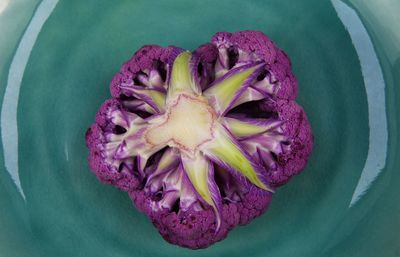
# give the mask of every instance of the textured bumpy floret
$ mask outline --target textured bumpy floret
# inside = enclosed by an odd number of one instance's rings
[[[253,31],[243,31],[234,33],[220,32],[213,36],[211,42],[201,46],[191,53],[176,47],[145,46],[135,53],[114,77],[110,86],[112,98],[103,104],[97,114],[96,121],[87,131],[86,140],[89,151],[89,166],[102,182],[114,185],[127,192],[138,209],[148,215],[160,233],[168,242],[192,249],[204,248],[226,237],[229,231],[236,226],[248,223],[267,209],[276,188],[288,182],[291,177],[303,170],[311,153],[313,143],[311,129],[304,110],[294,101],[297,94],[297,82],[291,70],[291,64],[286,54],[261,32]]]
[[[272,194],[255,188],[253,188],[242,195],[239,201],[225,201],[221,211],[221,223],[220,228],[216,230],[215,216],[213,210],[210,208],[199,209],[193,208],[183,212],[172,212],[166,209],[161,211],[155,211],[150,208],[152,200],[148,198],[144,192],[139,190],[132,191],[129,193],[136,205],[138,209],[148,214],[153,223],[157,228],[164,239],[171,243],[193,249],[204,248],[212,244],[225,238],[229,231],[237,225],[244,225],[265,212],[271,200]]]

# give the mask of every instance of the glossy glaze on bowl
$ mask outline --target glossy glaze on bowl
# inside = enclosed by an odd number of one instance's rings
[[[0,10],[0,31],[3,36],[0,42],[0,92],[1,114],[0,177],[0,256],[282,256],[400,256],[400,202],[398,198],[400,191],[399,107],[400,63],[399,2],[393,0],[371,1],[316,1],[201,1],[190,3],[183,1],[166,1],[156,4],[149,1],[68,1],[62,0],[24,1],[1,1]],[[268,212],[247,226],[235,229],[225,240],[205,250],[192,251],[171,245],[164,241],[144,215],[135,210],[127,196],[113,187],[101,185],[88,170],[84,134],[101,102],[109,97],[108,84],[122,63],[144,44],[177,45],[192,50],[218,30],[236,31],[246,29],[262,30],[291,56],[294,71],[299,81],[299,101],[307,112],[315,134],[315,150],[305,171],[277,193]]]

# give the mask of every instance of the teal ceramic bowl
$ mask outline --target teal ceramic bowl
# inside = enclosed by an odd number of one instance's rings
[[[0,256],[116,257],[129,256],[216,256],[331,257],[335,256],[368,257],[400,257],[400,133],[400,2],[395,0],[366,1],[362,0],[246,1],[134,1],[0,0],[0,93],[1,115],[0,174]],[[134,208],[127,194],[112,187],[100,184],[88,168],[84,134],[100,104],[109,96],[108,83],[121,64],[144,44],[176,45],[190,50],[209,40],[216,31],[236,31],[245,29],[260,30],[270,36],[291,58],[299,84],[298,102],[305,108],[314,131],[315,148],[306,169],[286,186],[278,190],[268,212],[248,225],[234,229],[226,239],[206,249],[193,251],[166,243],[146,217]]]

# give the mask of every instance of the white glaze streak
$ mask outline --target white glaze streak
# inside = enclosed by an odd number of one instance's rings
[[[17,114],[18,103],[20,88],[25,69],[34,45],[41,30],[44,24],[54,9],[58,2],[58,0],[43,0],[38,7],[33,16],[25,32],[22,37],[10,66],[1,112],[1,118],[0,122],[1,128],[1,137],[3,146],[5,166],[7,170],[24,200],[26,199],[20,181],[18,167],[18,137]]]
[[[361,199],[384,168],[386,163],[388,136],[386,111],[385,96],[385,84],[381,67],[372,42],[365,27],[356,12],[350,7],[340,0],[332,0],[332,3],[337,12],[339,17],[346,28],[350,36],[360,61],[362,73],[367,94],[369,126],[369,147],[366,161],[357,185],[353,193],[349,206],[350,208]]]

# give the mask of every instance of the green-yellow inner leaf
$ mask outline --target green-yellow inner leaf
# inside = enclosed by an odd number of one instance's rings
[[[151,90],[149,93],[149,95],[153,100],[154,102],[160,110],[163,110],[165,105],[166,98],[165,94],[159,91],[155,90]]]
[[[194,158],[190,158],[186,156],[182,156],[182,162],[187,175],[190,181],[199,195],[203,198],[205,202],[211,206],[214,210],[216,217],[217,228],[219,228],[221,223],[220,215],[217,207],[217,203],[215,199],[213,199],[212,194],[209,187],[210,179],[214,184],[214,178],[209,178],[210,170],[210,164],[208,160],[199,152]]]
[[[208,180],[209,164],[207,160],[202,156],[198,155],[195,159],[183,159],[184,168],[187,174],[195,189],[206,202],[212,206],[215,206],[211,196],[211,193],[208,187]]]
[[[127,88],[132,91],[145,101],[145,102],[147,102],[150,106],[152,101],[156,106],[155,107],[151,106],[151,108],[155,111],[160,111],[162,112],[164,110],[166,101],[166,97],[165,93],[159,91],[154,89],[143,88],[137,88],[139,87],[134,88]],[[151,102],[150,102],[146,101],[146,98],[150,98],[151,101]],[[146,97],[141,97],[144,95]]]
[[[168,148],[158,163],[157,169],[160,170],[164,170],[173,164],[176,160],[177,159],[176,154],[175,154],[173,149],[172,148]]]
[[[203,151],[207,155],[209,155],[215,159],[225,163],[229,166],[243,175],[252,183],[262,189],[270,191],[274,191],[263,183],[257,175],[256,171],[251,163],[246,157],[238,146],[233,142],[228,134],[222,126],[216,129],[216,135],[213,141],[209,143]]]
[[[223,119],[228,123],[229,129],[235,136],[240,137],[244,137],[258,134],[262,133],[268,129],[266,126],[259,125],[255,124],[253,124],[236,119],[228,118]]]
[[[234,100],[246,79],[257,69],[257,65],[253,67],[249,68],[228,77],[216,84],[211,87],[204,92],[204,96],[208,98],[213,105],[217,113],[223,113]]]
[[[175,96],[180,93],[190,93],[201,94],[201,92],[194,81],[191,74],[190,67],[190,60],[193,55],[189,52],[185,51],[178,55],[174,61],[172,70],[171,74],[171,78],[168,89],[168,99],[172,99]]]

